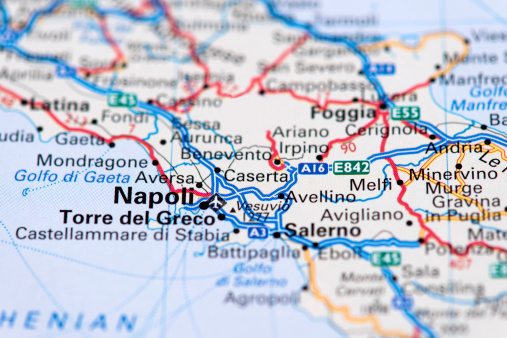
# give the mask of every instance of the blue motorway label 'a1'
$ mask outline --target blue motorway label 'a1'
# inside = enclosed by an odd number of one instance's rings
[[[56,69],[56,75],[59,77],[67,77],[75,75],[75,70],[71,68],[67,67],[63,65],[58,65]]]
[[[248,230],[248,237],[254,239],[264,239],[268,237],[268,233],[267,228],[263,227],[249,227]]]
[[[2,33],[0,33],[0,41],[1,41],[5,44],[11,44],[15,42],[19,37],[18,33],[14,31],[8,30],[6,30]]]
[[[395,72],[395,65],[390,63],[377,63],[375,64],[370,64],[369,71],[371,74],[382,75],[393,75]]]
[[[324,175],[328,173],[329,169],[329,165],[326,163],[299,163],[298,166],[298,174],[303,175]]]

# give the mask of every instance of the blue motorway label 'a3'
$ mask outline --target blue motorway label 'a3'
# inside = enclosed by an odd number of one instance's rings
[[[299,163],[298,166],[298,174],[303,175],[324,175],[328,173],[329,169],[329,165],[326,163]]]
[[[408,310],[412,308],[414,302],[412,298],[403,296],[395,296],[392,301],[392,304],[395,309],[402,310]]]
[[[248,237],[254,239],[264,239],[268,237],[268,233],[267,228],[263,227],[249,227],[248,230]]]

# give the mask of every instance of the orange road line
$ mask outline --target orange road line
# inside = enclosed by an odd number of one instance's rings
[[[439,76],[443,75],[449,72],[455,65],[463,60],[468,54],[470,49],[469,44],[463,37],[456,33],[448,31],[431,33],[430,33],[423,36],[420,40],[418,45],[412,46],[404,43],[399,40],[390,40],[378,42],[374,43],[370,45],[361,46],[361,49],[366,50],[372,50],[385,47],[394,47],[413,52],[421,50],[426,44],[429,40],[443,37],[444,36],[448,36],[456,39],[461,41],[465,46],[464,50],[456,60],[448,64],[446,68],[435,73],[432,77],[435,78]]]
[[[410,337],[410,334],[399,331],[391,331],[382,329],[378,320],[374,315],[369,315],[360,317],[351,315],[350,310],[348,306],[336,306],[325,296],[321,293],[316,284],[315,269],[315,264],[310,255],[309,250],[305,250],[304,253],[304,257],[308,264],[309,268],[309,287],[315,296],[316,299],[323,302],[330,311],[343,313],[345,320],[355,324],[370,324],[374,327],[375,332],[383,336],[394,337]]]
[[[471,197],[463,196],[462,193],[463,188],[466,183],[460,175],[458,175],[458,180],[460,184],[460,190],[451,192],[451,194],[463,200],[472,201]],[[503,160],[507,161],[507,157],[505,153],[505,150],[493,144],[489,145],[494,149],[487,149],[482,143],[483,147],[483,154],[488,150],[492,153],[499,152]],[[425,162],[419,171],[427,168],[431,164],[439,157],[446,153],[437,153]],[[432,179],[429,175],[424,175],[425,179],[430,182],[434,184],[439,184],[443,187],[449,188],[446,184],[437,180]],[[473,203],[479,210],[480,212],[484,214],[484,218],[485,220],[490,213],[479,203]],[[465,152],[460,151],[460,155],[457,161],[460,165],[465,156]],[[402,167],[397,167],[399,171],[409,174],[411,172],[407,169]],[[405,181],[405,186],[407,186],[414,182],[413,178],[412,180]],[[459,220],[458,216],[453,217],[447,217],[448,220]],[[507,212],[499,211],[500,215],[507,215]],[[427,217],[425,221],[430,222],[431,220]]]

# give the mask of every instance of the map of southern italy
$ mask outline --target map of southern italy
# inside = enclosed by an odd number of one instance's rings
[[[500,337],[507,328],[507,153],[507,6],[492,0],[401,2],[395,1],[269,0],[0,0],[0,317],[0,337]]]

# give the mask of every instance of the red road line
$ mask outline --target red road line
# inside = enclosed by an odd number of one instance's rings
[[[309,37],[307,34],[303,34],[296,42],[280,54],[277,59],[263,69],[263,71],[260,75],[253,77],[247,87],[241,92],[233,94],[224,92],[223,84],[219,82],[216,82],[208,84],[208,88],[215,88],[217,96],[225,98],[239,98],[249,93],[254,89],[256,85],[266,94],[276,94],[287,93],[295,99],[311,103],[325,110],[330,104],[339,104],[343,105],[356,103],[377,106],[377,103],[375,103],[358,99],[357,102],[350,100],[328,100],[327,98],[323,106],[317,99],[313,99],[309,97],[297,94],[293,89],[282,89],[274,90],[266,89],[262,83],[262,81],[268,74],[268,73],[279,65],[298,48],[307,41]],[[164,106],[157,103],[157,106],[163,109],[185,114],[187,111],[178,109],[179,106],[198,97],[205,89],[201,88],[191,95],[178,101],[175,105],[168,106]]]
[[[268,162],[271,168],[277,171],[280,171],[284,169],[286,165],[285,165],[284,161],[280,159],[279,154],[276,148],[276,142],[271,136],[271,134],[269,130],[266,133],[266,138],[270,141],[271,145],[271,150],[273,153],[271,157]],[[276,166],[273,161],[277,158],[281,160],[281,164],[278,166]]]
[[[388,113],[380,113],[380,115],[382,118],[382,120],[386,128],[389,130],[389,124],[387,119]],[[384,137],[386,138],[382,138],[380,149],[380,152],[385,152],[385,148],[387,141],[388,137]]]
[[[210,71],[207,65],[201,61],[196,51],[197,44],[195,36],[189,32],[185,32],[179,28],[175,19],[172,13],[170,6],[163,1],[161,1],[162,8],[163,12],[169,23],[171,31],[175,36],[187,40],[189,43],[189,47],[188,47],[192,60],[197,63],[198,66],[203,69],[204,73],[204,82],[206,85],[209,81]]]
[[[244,95],[250,92],[254,87],[256,82],[262,90],[266,91],[263,87],[261,82],[268,74],[268,73],[279,65],[291,54],[298,48],[308,40],[309,35],[305,33],[292,45],[281,53],[274,62],[264,68],[261,74],[255,77],[253,77],[248,87],[244,91],[237,94],[231,94],[223,93],[221,83],[214,84],[217,88],[217,95],[230,98],[236,98]]]
[[[250,92],[254,87],[255,83],[258,83],[259,87],[267,92],[274,93],[288,92],[292,97],[314,103],[320,107],[320,105],[316,100],[296,94],[292,89],[279,91],[269,90],[265,90],[260,82],[267,74],[271,70],[281,63],[285,58],[306,41],[308,35],[304,34],[295,44],[285,51],[270,65],[266,67],[261,75],[253,78],[247,88],[243,92],[236,94],[227,94],[222,92],[222,83],[215,83],[211,85],[217,88],[217,95],[230,98],[237,98]],[[189,41],[189,51],[192,58],[204,71],[205,75],[205,79],[204,84],[208,83],[210,74],[208,66],[200,60],[196,52],[196,39],[191,33],[180,30],[171,12],[170,7],[163,3],[163,11],[168,20],[174,35],[180,37]],[[402,184],[400,194],[397,199],[400,204],[404,206],[409,213],[417,218],[420,226],[428,232],[425,241],[431,237],[435,238],[439,244],[448,246],[452,253],[461,256],[467,255],[471,246],[479,245],[506,252],[506,249],[499,247],[494,247],[480,241],[473,242],[468,244],[464,253],[457,252],[451,244],[443,241],[429,228],[425,226],[421,215],[414,212],[408,204],[401,199],[407,190]],[[66,130],[87,133],[105,140],[109,143],[116,139],[132,139],[147,148],[150,154],[151,160],[156,160],[153,148],[146,142],[136,137],[128,135],[113,136],[107,140],[98,134],[83,128],[75,128],[69,127],[62,123],[51,111],[45,110],[55,121]],[[112,38],[107,28],[105,19],[101,18],[100,25],[106,39],[114,50],[117,55],[117,59],[123,59],[123,53]],[[328,149],[326,153],[322,154],[323,159],[327,157],[334,144],[347,142],[359,136],[356,134],[345,138],[332,140],[328,144]],[[380,115],[387,129],[389,126],[386,113],[378,112],[377,116],[362,128],[368,128],[377,121]],[[393,95],[393,98],[404,95],[418,89],[429,85],[432,81],[428,81],[414,86],[408,89],[404,92]],[[278,157],[278,153],[275,140],[270,136],[270,131],[267,131],[266,137],[271,143],[271,149],[275,157]],[[115,60],[110,67],[95,69],[87,69],[87,73],[98,72],[113,69],[117,60]],[[186,99],[178,101],[178,105],[182,104],[200,95],[203,90],[201,89],[196,92]],[[391,158],[386,158],[392,167],[395,178],[399,181],[399,175],[395,164]],[[272,156],[268,164],[275,170],[281,170],[286,166],[282,161],[281,168],[274,165]],[[19,99],[22,99],[18,95],[0,86],[0,89],[9,93]],[[383,138],[381,145],[381,152],[384,152],[387,138]],[[335,101],[331,103],[344,104],[350,104],[354,101]],[[181,192],[181,190],[175,190],[171,183],[167,182],[169,187],[173,192]],[[164,173],[159,161],[157,168],[160,174]],[[209,196],[209,193],[205,193],[193,192],[199,196]],[[322,107],[327,107],[330,102],[326,98],[326,104]],[[367,104],[375,104],[368,102],[361,102]],[[166,107],[169,109],[177,107]]]
[[[345,143],[350,141],[360,136],[356,133],[354,134],[344,138],[338,138],[330,141],[327,146],[328,150],[324,153],[322,155],[322,161],[323,159],[328,157],[333,145],[337,143]],[[381,113],[379,111],[376,115],[376,117],[372,119],[372,120],[362,127],[360,128],[368,128],[375,123],[376,123],[379,118]],[[382,140],[386,140],[388,138],[386,138]]]
[[[431,81],[429,79],[428,81],[418,84],[415,85],[411,87],[403,92],[398,93],[393,95],[390,99],[393,100],[398,97],[400,97],[416,90],[430,85]]]
[[[137,17],[141,17],[146,11],[148,9],[152,9],[152,5],[150,1],[149,0],[145,0],[136,8],[128,9],[128,12],[132,15]]]
[[[261,81],[267,76],[269,72],[281,63],[287,57],[303,44],[308,38],[308,34],[303,34],[296,42],[278,56],[276,60],[269,65],[265,67],[260,75],[253,77],[247,87],[241,92],[235,94],[225,93],[223,89],[223,84],[219,82],[216,82],[208,84],[208,88],[215,88],[218,96],[226,98],[237,98],[245,95],[249,93],[254,89],[256,84],[265,92],[276,92],[266,90],[262,85]],[[156,105],[163,109],[178,111],[176,107],[187,102],[190,100],[194,99],[202,93],[203,89],[196,90],[196,92],[184,99],[179,100],[174,106],[166,106]],[[206,66],[206,77],[209,78],[209,71]],[[313,103],[314,101],[310,99],[304,98],[311,101]],[[294,97],[297,94],[293,93]],[[179,111],[185,113],[184,111]],[[205,81],[206,85],[207,81]]]
[[[145,141],[135,136],[129,135],[121,135],[113,136],[109,138],[105,138],[99,134],[90,130],[83,128],[78,128],[70,127],[65,124],[57,118],[55,114],[49,110],[45,110],[48,115],[60,126],[64,129],[68,131],[75,132],[79,132],[88,134],[100,139],[103,139],[106,143],[111,144],[114,140],[118,140],[125,139],[133,140],[141,145],[148,150],[151,161],[157,161],[158,163],[156,167],[160,175],[166,175],[160,163],[156,157],[153,147]],[[23,99],[21,96],[4,87],[0,85],[0,90],[7,93],[12,96],[19,100]],[[177,193],[181,193],[183,189],[175,189],[173,185],[168,180],[167,185],[171,191]],[[197,196],[204,197],[209,197],[210,193],[199,192],[194,190],[192,193]],[[42,103],[40,102],[35,103],[42,108]]]
[[[309,38],[309,35],[305,33],[292,45],[278,56],[276,60],[269,65],[265,67],[261,75],[252,78],[247,88],[240,93],[230,94],[224,92],[222,83],[216,82],[208,85],[208,87],[215,87],[218,96],[228,98],[237,98],[245,95],[252,91],[257,83],[261,90],[267,93],[289,93],[293,98],[309,102],[325,109],[330,104],[350,104],[354,101],[326,100],[323,106],[318,100],[297,94],[293,89],[279,90],[266,90],[262,84],[262,81],[267,75],[272,70],[280,64]],[[204,71],[205,84],[209,83],[210,72],[209,68],[205,63],[201,61],[196,51],[197,42],[195,37],[189,32],[184,31],[179,28],[168,4],[162,3],[163,11],[170,25],[171,32],[176,36],[189,41],[189,52],[193,61]],[[105,18],[101,17],[99,23],[104,36],[117,55],[115,59],[109,67],[93,68],[79,68],[80,71],[90,74],[95,74],[113,70],[119,61],[125,60],[123,53],[112,37],[107,27],[107,23]],[[168,106],[156,105],[162,109],[171,110],[182,113],[187,113],[183,110],[179,110],[178,107],[187,102],[198,97],[205,89],[200,88],[191,95],[178,101],[174,106]],[[364,101],[357,101],[359,103],[375,105],[375,103]]]
[[[99,25],[101,29],[103,35],[111,47],[114,51],[116,55],[115,59],[111,63],[108,67],[90,68],[80,68],[77,70],[89,74],[95,74],[112,70],[116,67],[117,63],[124,60],[124,55],[122,51],[113,38],[107,26],[107,20],[103,17],[99,17]]]
[[[421,228],[423,228],[428,234],[424,239],[422,243],[427,242],[430,237],[434,238],[440,245],[447,246],[454,255],[461,256],[467,256],[472,246],[483,246],[493,250],[498,250],[507,253],[507,249],[497,246],[492,246],[482,241],[477,241],[469,243],[467,245],[464,252],[461,252],[461,250],[456,250],[452,244],[448,242],[446,242],[439,238],[439,236],[434,233],[432,229],[426,226],[422,217],[419,213],[417,213],[410,207],[408,203],[404,202],[402,198],[406,194],[407,189],[405,185],[401,185],[401,191],[397,198],[398,203],[403,206],[409,213],[411,215],[416,217]],[[393,171],[396,181],[401,180],[396,166],[394,162],[391,158],[386,158],[390,165]],[[383,114],[382,117],[384,125],[388,128],[389,124],[387,118],[387,114]],[[381,152],[385,152],[385,145],[387,141],[387,137],[382,141],[381,148]]]

